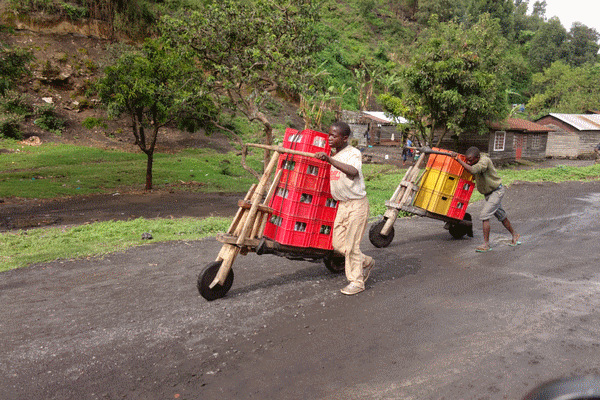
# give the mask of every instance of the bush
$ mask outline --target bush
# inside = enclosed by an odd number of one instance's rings
[[[34,123],[41,128],[57,135],[60,135],[65,126],[65,121],[61,119],[56,115],[55,108],[54,104],[45,104],[37,108],[35,113],[37,118]]]
[[[10,113],[6,113],[1,115],[0,116],[0,138],[22,139],[23,137],[22,133],[20,129],[20,124],[23,120],[22,116]]]
[[[4,97],[0,99],[0,109],[5,112],[20,115],[24,117],[30,116],[33,112],[33,108],[28,99],[26,95],[12,91],[8,91]]]
[[[90,129],[90,130],[97,126],[99,126],[105,129],[109,128],[108,127],[106,123],[104,122],[102,118],[91,117],[87,117],[82,123],[82,124],[86,129]]]

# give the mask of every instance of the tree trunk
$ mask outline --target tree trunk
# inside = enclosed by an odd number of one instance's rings
[[[446,128],[445,128],[439,139],[437,143],[437,147],[440,147],[441,143],[443,139],[447,133],[448,129]]]
[[[153,119],[154,125],[150,139],[150,143],[146,152],[148,156],[147,168],[146,173],[146,186],[145,190],[151,190],[153,185],[152,182],[153,155],[158,134],[159,128],[159,123],[157,117],[157,113],[154,107],[152,111],[153,113]]]
[[[265,140],[265,144],[269,146],[273,144],[272,126],[266,116],[261,112],[256,113],[257,118],[264,126]],[[264,158],[264,169],[266,169],[271,157],[270,151],[265,149]]]
[[[146,180],[145,190],[147,190],[148,191],[152,189],[152,178],[153,158],[153,150],[151,151],[146,151],[147,157]]]

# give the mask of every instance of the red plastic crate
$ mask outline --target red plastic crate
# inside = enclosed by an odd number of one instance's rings
[[[456,190],[454,194],[454,198],[457,198],[468,203],[472,195],[475,185],[475,183],[471,181],[463,179],[459,179],[458,184]]]
[[[291,216],[296,216],[308,218],[316,218],[318,209],[320,195],[316,191],[304,189],[299,189],[291,187],[287,187],[280,185],[276,190],[269,205],[277,214],[283,214]]]
[[[287,128],[284,136],[283,147],[285,148],[312,153],[323,152],[330,154],[331,150],[328,141],[328,134],[307,129],[302,131],[299,131]]]
[[[264,236],[274,240],[281,244],[299,247],[310,247],[315,230],[315,220],[296,216],[280,215],[273,213],[270,217],[265,227]]]
[[[452,218],[462,220],[464,216],[468,206],[468,198],[465,202],[465,200],[454,197],[451,202],[450,207],[446,215]]]
[[[329,178],[330,168],[329,164],[323,161],[308,157],[295,156],[293,157],[281,157],[278,164],[278,168],[283,170],[280,181],[280,185],[288,187],[294,187],[299,189],[304,188],[314,190],[319,192],[325,189],[329,190]]]
[[[331,197],[330,193],[327,193],[327,195],[322,195],[319,197],[317,205],[318,205],[317,218],[323,221],[332,223],[335,219],[337,212],[338,202]]]
[[[316,228],[312,238],[310,247],[314,248],[332,250],[332,241],[333,221],[322,221],[324,220],[316,220],[315,228]]]

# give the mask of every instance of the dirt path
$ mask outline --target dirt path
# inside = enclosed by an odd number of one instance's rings
[[[127,193],[123,194],[119,193],[75,197],[56,200],[47,200],[7,201],[0,205],[0,232],[15,229],[24,229],[36,227],[78,224],[97,221],[136,219],[140,217],[148,218],[167,217],[190,217],[221,216],[230,217],[235,215],[238,200],[244,197],[245,193],[241,194],[198,193],[182,192],[155,191],[151,192]]]
[[[155,244],[100,258],[58,261],[2,273],[0,321],[0,398],[7,399],[374,399],[519,399],[540,382],[564,375],[598,373],[597,361],[600,357],[600,271],[600,182],[576,182],[561,184],[515,184],[509,189],[504,203],[512,222],[522,235],[523,245],[511,248],[499,222],[492,221],[492,251],[481,255],[472,251],[481,240],[481,228],[476,224],[475,237],[453,240],[439,221],[415,217],[396,221],[396,237],[388,248],[377,249],[365,240],[363,250],[378,261],[364,293],[350,298],[339,294],[345,277],[331,274],[322,265],[267,255],[238,256],[234,264],[235,282],[227,297],[210,303],[199,296],[194,283],[202,267],[215,258],[221,245],[213,239]],[[481,204],[474,203],[469,210],[476,216]]]

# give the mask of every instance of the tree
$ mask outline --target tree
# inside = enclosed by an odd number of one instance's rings
[[[412,121],[417,132],[421,134],[423,140],[433,144],[434,132],[441,130],[438,144],[449,130],[458,135],[464,131],[484,132],[487,128],[486,122],[503,119],[507,115],[508,109],[506,99],[507,80],[505,70],[506,51],[505,42],[500,33],[498,22],[482,15],[479,22],[469,29],[456,23],[439,24],[433,18],[430,22],[430,27],[414,50],[414,55],[410,63],[401,69],[404,87],[398,91],[380,96],[380,100],[387,111],[395,115],[402,116]]]
[[[432,15],[438,15],[440,22],[447,22],[455,19],[459,19],[463,17],[465,12],[463,2],[459,0],[420,0],[418,3],[418,10],[416,14],[417,21],[425,25]]]
[[[217,103],[233,112],[240,112],[250,121],[259,121],[263,126],[265,144],[273,144],[272,124],[262,111],[265,100],[276,91],[298,92],[298,83],[303,82],[313,63],[312,57],[316,49],[316,39],[312,26],[318,19],[317,2],[310,0],[258,0],[250,2],[235,0],[209,2],[200,10],[176,17],[164,17],[165,37],[177,45],[191,50],[203,77],[206,90],[214,93]],[[265,164],[270,155],[265,152]]]
[[[510,39],[514,33],[514,16],[515,6],[513,0],[468,0],[467,13],[473,21],[478,21],[480,16],[488,14],[492,18],[498,19],[503,36]]]
[[[600,62],[594,65],[588,64],[573,68],[563,61],[557,61],[541,73],[534,74],[532,81],[532,88],[534,95],[527,105],[527,109],[537,117],[551,112],[568,113],[583,113],[591,109],[600,109],[600,74]]]
[[[174,122],[190,130],[195,130],[201,126],[211,127],[210,123],[215,117],[215,111],[211,101],[198,87],[193,62],[189,53],[176,50],[157,40],[147,40],[141,49],[126,51],[110,66],[105,69],[105,76],[98,81],[97,86],[101,101],[107,106],[109,116],[116,117],[125,114],[131,118],[131,126],[136,145],[147,155],[146,182],[145,189],[152,190],[152,171],[154,151],[160,129]]]
[[[529,54],[529,62],[535,72],[539,72],[548,67],[555,61],[565,58],[566,50],[565,45],[568,37],[566,29],[562,25],[557,17],[553,17],[536,32],[530,43]]]
[[[572,26],[568,36],[566,47],[566,60],[572,67],[580,66],[586,63],[595,63],[598,59],[598,54],[600,47],[598,41],[600,38],[600,34],[593,28],[589,28],[585,25],[576,21]]]

